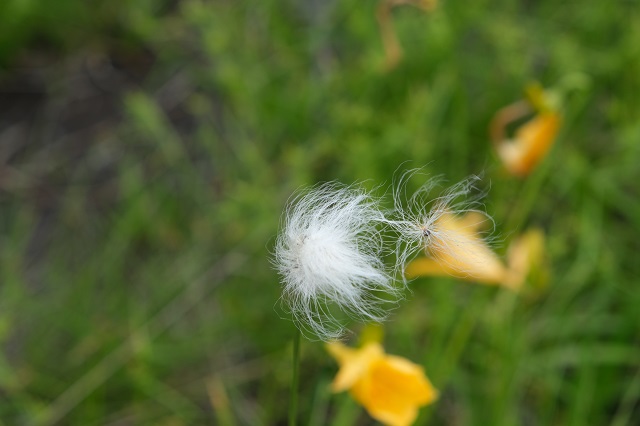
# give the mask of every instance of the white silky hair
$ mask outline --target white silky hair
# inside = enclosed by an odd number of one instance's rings
[[[311,339],[315,336],[324,341],[342,337],[346,325],[332,314],[334,306],[353,319],[380,322],[386,317],[388,303],[397,301],[399,291],[381,258],[384,253],[383,229],[388,221],[380,210],[376,199],[364,190],[356,186],[345,186],[331,181],[294,197],[284,215],[282,229],[275,243],[274,265],[282,277],[283,289],[283,300],[291,313],[296,324],[304,336]]]
[[[441,226],[438,222],[446,215],[457,217],[472,212],[478,214],[494,228],[494,219],[481,209],[482,205],[480,201],[483,195],[474,184],[482,178],[475,176],[471,176],[445,190],[439,197],[431,198],[431,193],[439,186],[441,181],[438,177],[432,178],[409,197],[406,189],[408,181],[416,175],[423,175],[419,168],[404,173],[393,186],[394,210],[389,214],[388,224],[397,232],[396,247],[396,273],[400,275],[406,285],[407,281],[405,274],[407,264],[421,252],[433,257],[438,261],[448,263],[447,258],[452,259],[456,257],[456,253],[465,252],[465,258],[473,261],[480,245],[489,240],[461,238],[459,233],[453,232]],[[478,256],[478,263],[483,260]],[[476,228],[472,224],[467,226]]]
[[[381,258],[384,254],[383,229],[387,221],[379,208],[377,200],[366,191],[356,186],[346,186],[333,182],[329,182],[297,195],[290,203],[284,214],[282,229],[276,241],[274,263],[282,278],[283,286],[283,300],[291,313],[295,323],[308,339],[316,336],[322,340],[329,340],[342,337],[346,326],[331,313],[334,306],[350,317],[366,321],[382,321],[386,316],[388,303],[396,303],[399,293],[394,281]]]

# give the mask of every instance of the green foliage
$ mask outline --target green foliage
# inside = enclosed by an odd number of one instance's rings
[[[156,30],[157,21],[154,15],[162,11],[167,1],[131,0],[101,0],[88,2],[81,0],[59,0],[53,5],[48,2],[33,0],[4,0],[0,4],[0,66],[10,66],[25,49],[36,49],[48,54],[56,52],[66,52],[99,45],[105,48],[132,46],[152,36]]]
[[[28,186],[2,184],[0,226],[0,354],[0,420],[7,425],[98,424],[185,424],[274,425],[286,422],[293,327],[279,307],[280,287],[269,258],[282,211],[293,190],[325,180],[358,181],[371,188],[390,183],[398,168],[420,167],[453,183],[469,175],[484,173],[487,211],[495,217],[503,254],[510,240],[531,226],[544,228],[552,271],[547,292],[534,299],[450,279],[418,279],[384,328],[386,350],[423,364],[442,396],[421,414],[419,424],[537,425],[632,424],[640,423],[640,292],[637,288],[640,221],[640,96],[640,8],[633,2],[445,2],[429,15],[408,7],[394,10],[394,22],[405,53],[397,69],[383,72],[383,53],[375,17],[376,3],[353,0],[314,2],[185,0],[171,9],[140,1],[85,2],[68,0],[51,3],[7,0],[0,4],[0,63],[9,61],[39,40],[60,47],[70,58],[91,48],[104,53],[126,44],[153,52],[155,62],[142,84],[118,97],[122,120],[87,142],[80,158],[61,174],[65,184],[55,188],[55,213],[47,220]],[[521,98],[524,85],[536,79],[547,87],[567,84],[562,131],[548,158],[524,181],[509,176],[502,170],[488,140],[487,125],[496,110]],[[302,341],[299,403],[301,424],[372,424],[360,407],[344,395],[330,395],[328,385],[337,368],[320,343]],[[27,153],[12,166],[30,170]]]

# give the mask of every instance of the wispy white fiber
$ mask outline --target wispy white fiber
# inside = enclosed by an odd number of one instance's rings
[[[462,229],[453,230],[446,226],[450,221],[451,216],[458,217],[471,212],[479,214],[482,219],[493,225],[493,219],[482,210],[480,201],[481,195],[474,184],[481,179],[477,176],[472,176],[450,187],[439,197],[431,198],[431,194],[440,184],[439,178],[432,178],[409,197],[406,189],[407,183],[413,176],[420,175],[420,169],[405,172],[393,186],[394,210],[388,222],[398,235],[396,246],[396,271],[402,276],[406,284],[405,272],[407,264],[421,252],[423,252],[441,262],[449,262],[464,251],[466,259],[474,259],[476,251],[480,252],[480,247],[485,241],[479,238],[469,238],[464,234],[476,232],[479,222],[465,224]],[[478,254],[478,263],[483,260]]]
[[[381,321],[386,315],[385,304],[399,293],[381,258],[383,251],[383,239],[380,229],[387,221],[378,206],[378,202],[369,193],[357,187],[349,187],[334,183],[327,183],[312,189],[295,197],[285,212],[282,229],[276,241],[274,263],[282,278],[283,286],[283,300],[291,312],[296,324],[306,337],[327,340],[338,338],[344,333],[345,324],[333,314],[335,308],[353,318],[370,321]]]

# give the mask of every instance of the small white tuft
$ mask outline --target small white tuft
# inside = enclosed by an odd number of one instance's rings
[[[323,340],[339,338],[345,330],[345,324],[334,316],[331,310],[335,307],[352,318],[370,321],[382,321],[386,315],[385,304],[390,301],[388,296],[397,299],[398,291],[380,258],[383,252],[383,239],[380,229],[386,222],[375,200],[364,190],[354,187],[346,187],[336,183],[326,183],[296,196],[285,212],[282,229],[276,241],[274,263],[283,280],[283,299],[293,316],[294,322],[306,337],[316,336]]]
[[[418,253],[423,252],[441,262],[446,263],[454,262],[458,268],[460,263],[454,261],[464,251],[466,259],[478,258],[478,263],[483,261],[479,253],[485,241],[479,238],[475,239],[469,238],[464,234],[476,232],[482,222],[494,223],[492,218],[480,209],[482,203],[478,201],[483,194],[469,197],[470,193],[476,190],[475,183],[481,179],[477,176],[472,176],[446,189],[441,196],[431,199],[430,194],[439,184],[439,178],[432,179],[415,192],[407,201],[406,186],[410,178],[419,173],[418,169],[405,172],[393,187],[394,210],[388,224],[398,232],[396,247],[396,272],[400,274],[406,284],[405,272],[407,265]],[[474,212],[476,215],[475,219],[456,231],[450,228],[451,218]]]

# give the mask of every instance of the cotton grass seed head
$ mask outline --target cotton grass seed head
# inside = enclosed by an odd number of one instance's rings
[[[283,301],[290,311],[296,324],[306,337],[328,340],[340,337],[344,333],[345,324],[332,313],[337,310],[353,318],[369,321],[381,321],[385,316],[387,303],[395,299],[398,292],[381,259],[383,252],[383,239],[380,229],[387,222],[379,209],[377,201],[367,192],[357,187],[348,187],[335,183],[327,183],[312,189],[295,197],[285,212],[282,228],[276,242],[274,263],[283,280]]]
[[[388,223],[394,228],[398,235],[396,246],[396,268],[406,282],[405,273],[408,262],[421,252],[443,263],[460,263],[455,260],[463,253],[467,260],[482,262],[484,258],[479,254],[486,246],[486,239],[472,239],[465,236],[471,232],[476,232],[483,221],[493,226],[493,219],[480,209],[481,205],[479,200],[482,196],[474,185],[481,178],[472,176],[450,187],[439,197],[431,198],[431,194],[439,184],[438,179],[431,179],[409,198],[406,189],[408,180],[419,174],[419,170],[412,170],[405,173],[394,186],[393,194],[394,200],[394,211]],[[463,221],[458,221],[459,225],[455,228],[449,226],[452,218],[473,213],[474,221],[467,224]]]

